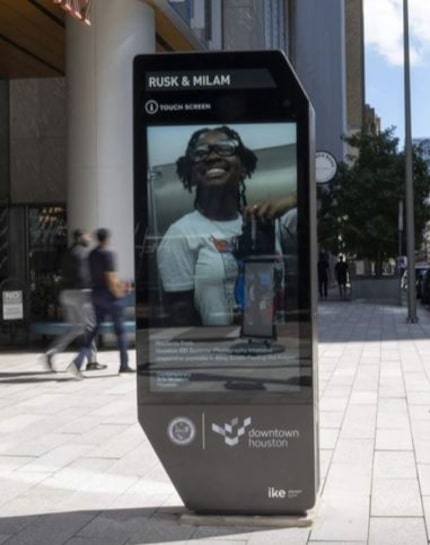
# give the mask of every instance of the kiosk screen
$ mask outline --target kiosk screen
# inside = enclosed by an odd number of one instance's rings
[[[148,315],[147,328],[138,332],[140,363],[147,372],[151,391],[221,392],[236,389],[264,389],[270,391],[300,390],[300,348],[298,315],[297,180],[297,135],[295,122],[158,126],[147,126],[147,226],[140,270],[146,271],[141,309]]]

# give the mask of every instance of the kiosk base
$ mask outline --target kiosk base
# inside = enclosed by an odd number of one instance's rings
[[[284,404],[272,405],[220,405],[151,405],[139,404],[139,419],[187,509],[198,516],[247,516],[285,516],[304,517],[315,507],[319,480],[318,448],[315,435],[315,412],[312,404]]]

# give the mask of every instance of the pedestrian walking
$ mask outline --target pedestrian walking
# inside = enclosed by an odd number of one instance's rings
[[[326,299],[328,294],[328,278],[329,264],[328,259],[326,254],[322,252],[319,257],[317,265],[318,279],[318,284],[319,294],[321,299]]]
[[[124,324],[124,297],[126,292],[125,285],[119,278],[116,266],[116,256],[109,246],[111,236],[107,229],[101,228],[96,231],[97,246],[90,252],[88,260],[92,286],[92,300],[95,313],[95,325],[87,339],[87,343],[72,362],[68,369],[78,379],[82,378],[81,369],[82,363],[88,352],[92,343],[97,337],[101,324],[109,314],[112,320],[120,354],[120,373],[129,373],[134,371],[128,364],[127,339]]]
[[[344,260],[343,256],[341,254],[338,261],[335,266],[335,272],[338,285],[339,289],[339,293],[342,300],[347,298],[346,288],[347,290],[348,270],[348,264]]]
[[[95,320],[91,297],[91,285],[88,261],[90,238],[88,234],[77,228],[73,233],[73,243],[67,250],[63,259],[62,270],[61,289],[59,299],[63,316],[68,324],[68,330],[56,337],[44,355],[46,363],[50,370],[55,371],[54,359],[55,355],[65,350],[78,337],[87,335],[94,327]],[[106,368],[108,366],[99,364],[96,360],[97,352],[96,344],[93,340],[89,345],[87,356],[88,360],[86,370],[97,370]]]

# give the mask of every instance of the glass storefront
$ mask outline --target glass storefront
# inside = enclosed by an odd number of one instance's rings
[[[33,319],[59,319],[58,296],[62,257],[67,246],[67,232],[66,211],[64,206],[28,206],[29,254],[29,268],[31,292],[31,315]]]
[[[67,222],[66,207],[62,204],[33,205],[4,205],[0,207],[0,282],[18,281],[24,285],[29,297],[28,321],[33,321],[59,318],[58,299],[58,289],[62,256],[67,246]]]

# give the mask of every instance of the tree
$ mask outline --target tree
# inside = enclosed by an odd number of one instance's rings
[[[396,256],[398,252],[398,215],[399,203],[405,197],[405,160],[404,153],[398,151],[398,138],[393,136],[394,127],[377,134],[358,133],[350,137],[345,137],[345,141],[357,151],[349,164],[341,162],[335,177],[328,186],[319,189],[318,237],[320,245],[334,253],[346,253],[358,259],[368,259],[375,262],[377,274],[381,272],[383,262]],[[413,166],[415,213],[415,237],[417,248],[421,244],[424,227],[430,219],[430,210],[427,204],[430,192],[430,176],[425,162],[415,148],[413,154]]]

